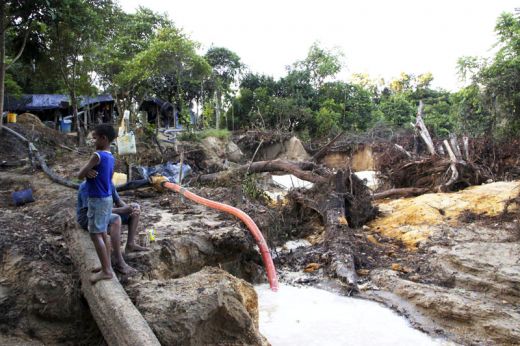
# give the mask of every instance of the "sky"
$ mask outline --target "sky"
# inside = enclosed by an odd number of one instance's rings
[[[463,56],[491,56],[496,38],[494,30],[497,19],[502,12],[514,12],[520,5],[517,0],[391,0],[265,0],[261,1],[245,0],[121,0],[120,4],[125,11],[132,12],[140,5],[161,13],[165,13],[194,40],[202,44],[203,52],[212,46],[228,48],[238,54],[242,61],[253,72],[266,74],[278,78],[286,74],[286,66],[305,58],[310,46],[317,41],[326,49],[339,48],[344,54],[344,67],[338,78],[347,81],[352,73],[367,73],[373,78],[383,78],[388,81],[404,72],[417,75],[427,72],[434,73],[433,86],[453,91],[461,87],[456,71],[457,59]]]

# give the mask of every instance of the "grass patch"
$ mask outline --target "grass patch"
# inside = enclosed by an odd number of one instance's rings
[[[179,140],[184,141],[196,141],[198,142],[202,140],[207,137],[215,137],[221,139],[225,139],[227,140],[230,136],[230,132],[226,129],[206,129],[208,130],[193,132],[183,132],[178,135]]]

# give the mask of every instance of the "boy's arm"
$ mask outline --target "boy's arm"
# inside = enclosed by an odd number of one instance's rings
[[[115,207],[113,208],[112,209],[112,213],[120,215],[124,215],[131,214],[132,210],[131,206],[128,205],[122,201],[119,195],[116,190],[115,186],[112,182],[111,186],[112,188],[112,195]]]
[[[78,176],[79,179],[90,178],[95,178],[97,175],[97,171],[93,170],[93,169],[99,162],[99,157],[97,154],[93,154],[88,163],[79,171]]]

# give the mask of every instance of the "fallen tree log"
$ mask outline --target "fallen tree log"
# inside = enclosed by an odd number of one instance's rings
[[[314,163],[310,162],[296,162],[281,160],[272,160],[270,161],[259,161],[244,165],[228,170],[199,176],[196,180],[202,182],[224,182],[229,180],[233,177],[244,174],[247,172],[253,173],[282,171],[293,175],[301,179],[314,183],[326,183],[330,180],[325,175],[331,174]],[[322,174],[317,174],[311,171],[318,171]]]
[[[65,230],[65,239],[75,266],[80,274],[82,291],[87,301],[93,316],[108,345],[142,345],[151,346],[160,345],[159,341],[141,314],[134,305],[116,278],[99,281],[93,286],[90,282],[91,269],[100,265],[96,252],[87,232],[77,228],[70,227]]]

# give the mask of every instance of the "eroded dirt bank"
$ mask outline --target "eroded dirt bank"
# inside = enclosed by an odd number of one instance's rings
[[[394,201],[386,204],[387,215],[374,222],[371,226],[374,230],[402,240],[415,255],[416,261],[412,262],[396,259],[394,269],[382,268],[372,271],[370,275],[373,290],[367,290],[367,296],[379,298],[406,314],[422,328],[430,332],[440,332],[463,344],[520,344],[520,238],[520,219],[517,213],[502,215],[505,201],[518,195],[519,182],[498,182],[470,188],[453,194],[428,194],[415,198]]]

